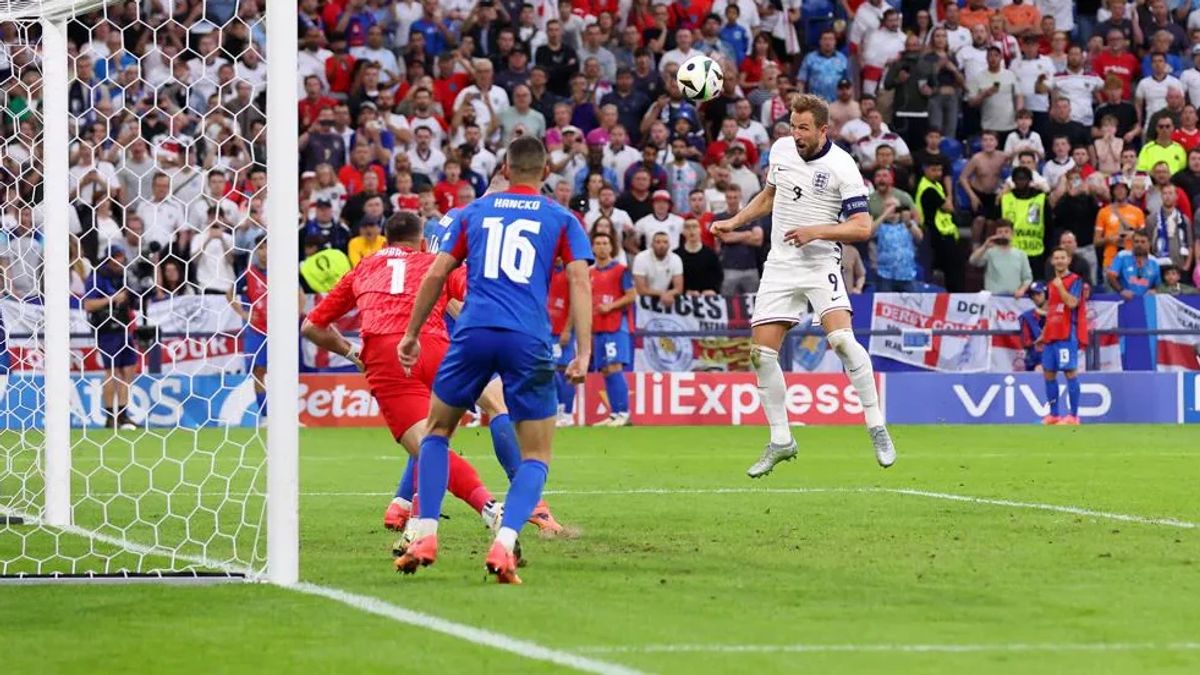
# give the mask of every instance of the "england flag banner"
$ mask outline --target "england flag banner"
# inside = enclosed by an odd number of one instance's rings
[[[874,295],[871,327],[873,331],[987,330],[990,326],[989,292],[970,294],[878,293]],[[985,335],[934,335],[927,349],[915,350],[906,348],[900,335],[872,335],[869,350],[871,355],[887,358],[921,368],[958,372],[986,372],[991,361],[991,339]]]
[[[1200,371],[1200,310],[1190,306],[1169,295],[1160,294],[1146,301],[1154,306],[1148,306],[1147,310],[1153,310],[1157,329],[1173,331],[1184,330],[1192,331],[1191,335],[1159,335],[1152,344],[1155,352],[1154,362],[1158,371]]]
[[[145,312],[145,324],[159,328],[164,372],[188,374],[209,374],[241,372],[245,369],[245,360],[238,337],[244,329],[244,323],[231,307],[223,295],[181,295],[150,303]]]

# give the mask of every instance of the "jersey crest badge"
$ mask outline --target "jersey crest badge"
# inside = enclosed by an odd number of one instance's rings
[[[812,180],[812,187],[819,193],[823,192],[828,187],[830,178],[830,173],[826,171],[818,171],[814,173]]]

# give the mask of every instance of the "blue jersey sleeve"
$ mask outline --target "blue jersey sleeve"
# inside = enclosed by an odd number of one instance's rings
[[[562,236],[560,240],[557,255],[563,259],[564,264],[577,260],[582,260],[591,263],[594,259],[590,241],[582,225],[573,215],[568,215],[564,223]]]
[[[1084,283],[1082,278],[1076,278],[1068,290],[1071,295],[1077,298],[1082,298],[1083,288]]]
[[[446,225],[445,230],[442,234],[438,249],[440,253],[446,253],[451,255],[461,262],[466,259],[468,254],[466,230],[465,224],[468,210],[464,209]]]
[[[623,291],[627,291],[634,287],[632,275],[629,268],[625,268],[621,277],[621,287]]]

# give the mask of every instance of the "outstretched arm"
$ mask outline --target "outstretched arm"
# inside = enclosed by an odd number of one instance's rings
[[[330,352],[338,354],[351,361],[361,372],[365,369],[360,357],[357,348],[347,340],[332,326],[319,326],[306,319],[301,329],[301,335],[320,348]]]
[[[710,231],[715,235],[720,236],[731,232],[748,223],[753,222],[770,214],[771,212],[776,189],[774,185],[768,184],[747,205],[730,218],[722,220],[714,221],[710,227]]]

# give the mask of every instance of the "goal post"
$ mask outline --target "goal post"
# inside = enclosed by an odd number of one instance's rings
[[[199,19],[154,15],[155,7],[102,0],[0,0],[0,78],[4,77],[0,129],[27,152],[0,157],[12,183],[0,186],[0,220],[19,234],[5,234],[0,252],[6,277],[1,295],[6,366],[0,402],[0,579],[246,579],[287,585],[299,581],[298,331],[298,153],[296,0],[238,2],[226,17],[206,5]],[[253,274],[269,292],[261,302],[240,298],[241,289]],[[256,333],[270,357],[259,382],[251,342]],[[14,262],[33,283],[19,293],[11,279]],[[161,245],[150,236],[176,214],[180,218]],[[255,270],[260,248],[266,251],[265,269]],[[191,74],[181,75],[176,60],[186,60]],[[250,179],[262,167],[266,183]],[[225,179],[226,191],[212,192]]]

